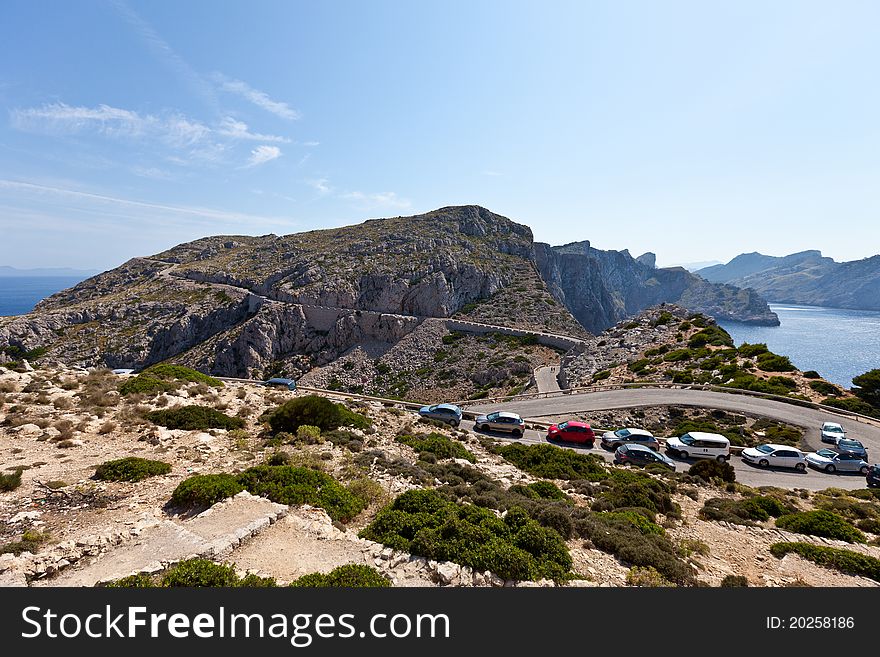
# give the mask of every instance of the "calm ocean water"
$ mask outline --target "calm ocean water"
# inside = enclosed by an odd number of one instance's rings
[[[52,276],[38,277],[26,277],[0,277],[0,316],[24,314],[32,310],[38,301],[54,293],[72,286],[85,279],[81,277]]]
[[[773,352],[789,356],[793,363],[801,370],[816,370],[829,381],[848,388],[852,385],[852,377],[871,369],[880,368],[880,312],[839,309],[809,306],[770,304],[770,308],[779,316],[781,325],[777,327],[752,326],[729,322],[720,322],[721,326],[729,332],[738,346],[744,342],[754,343],[765,342]]]

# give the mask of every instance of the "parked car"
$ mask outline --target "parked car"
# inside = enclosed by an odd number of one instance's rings
[[[462,412],[461,408],[453,404],[443,403],[441,404],[429,405],[421,407],[417,413],[422,417],[441,421],[447,423],[456,428],[460,424],[462,417]]]
[[[669,438],[666,442],[667,451],[684,459],[691,457],[698,458],[712,458],[722,462],[730,459],[730,441],[722,435],[716,433],[700,432],[693,431],[685,434],[680,437]]]
[[[870,470],[870,465],[857,455],[851,453],[843,452],[838,453],[830,449],[821,449],[816,452],[807,454],[806,459],[807,464],[817,469],[822,470],[830,474],[837,472],[858,472],[867,476]]]
[[[633,443],[631,444],[622,444],[616,448],[614,456],[614,463],[619,464],[630,464],[644,466],[654,463],[656,463],[666,467],[673,471],[676,469],[675,462],[667,456],[646,446]]]
[[[806,471],[806,462],[804,453],[790,446],[775,444],[764,444],[744,449],[741,453],[743,461],[763,467],[784,467],[793,468],[801,472]]]
[[[880,486],[880,464],[873,464],[866,475],[866,479],[867,487]]]
[[[858,456],[867,461],[868,457],[867,451],[863,444],[860,441],[852,439],[839,439],[836,445],[835,451],[842,453],[846,452]]]
[[[288,390],[296,390],[296,381],[292,379],[284,378],[272,378],[263,382],[263,386],[269,387],[284,388]]]
[[[603,434],[601,442],[603,447],[607,449],[615,450],[623,444],[640,444],[648,447],[656,451],[660,449],[659,441],[654,437],[652,433],[646,430],[637,428],[623,428],[615,431],[609,431]]]
[[[475,429],[482,431],[506,431],[517,437],[521,437],[524,433],[525,425],[524,421],[518,414],[504,411],[497,411],[486,415],[478,416],[475,421]]]
[[[549,426],[546,438],[549,441],[559,441],[578,444],[582,444],[589,448],[593,448],[595,441],[595,434],[590,425],[586,423],[577,421],[567,421],[558,424],[554,424]]]
[[[834,444],[841,438],[845,438],[846,432],[844,428],[839,423],[831,422],[824,422],[821,428],[821,438],[822,442]]]

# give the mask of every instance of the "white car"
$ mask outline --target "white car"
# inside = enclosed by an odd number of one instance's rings
[[[822,470],[830,474],[837,472],[857,472],[866,476],[871,466],[859,456],[845,452],[838,453],[829,449],[822,449],[806,455],[807,464],[817,469]]]
[[[800,472],[805,472],[807,463],[804,453],[790,446],[775,444],[763,444],[755,447],[745,449],[740,453],[743,461],[763,467],[780,467],[793,468]]]
[[[839,423],[831,422],[824,422],[821,428],[821,441],[827,443],[836,444],[838,440],[846,437],[846,431]]]

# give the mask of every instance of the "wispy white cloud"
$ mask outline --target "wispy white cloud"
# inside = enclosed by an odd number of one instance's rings
[[[300,118],[300,113],[284,102],[274,100],[264,92],[253,88],[243,81],[230,78],[218,72],[211,74],[211,79],[224,91],[239,95],[258,107],[279,117],[289,120],[296,120]]]
[[[303,143],[303,146],[308,147],[316,147],[320,145],[319,141],[310,140],[312,141],[307,141]]]
[[[282,156],[281,148],[274,146],[260,145],[252,150],[250,157],[246,166],[247,168],[258,166],[278,158]]]
[[[67,188],[62,188],[23,181],[0,179],[0,190],[8,190],[26,194],[32,197],[53,197],[99,204],[109,204],[120,207],[161,211],[208,221],[219,221],[227,223],[244,222],[278,225],[289,225],[290,221],[282,218],[248,214],[195,206],[181,206],[129,199]]]
[[[123,0],[113,0],[112,4],[125,21],[131,25],[156,59],[169,68],[195,94],[200,97],[213,109],[217,111],[218,105],[215,92],[212,86],[200,75],[157,33],[153,27],[136,12]]]
[[[482,176],[497,177],[502,176],[503,174],[497,171],[491,170],[485,170],[480,172]]]
[[[307,185],[313,188],[319,195],[323,196],[330,193],[333,189],[330,185],[328,178],[319,178],[317,179],[309,179],[305,181]]]
[[[394,192],[365,193],[357,191],[342,193],[340,197],[344,199],[355,201],[362,207],[367,208],[392,208],[403,209],[411,207],[411,203],[408,199],[400,197]]]
[[[155,180],[173,180],[175,176],[170,172],[156,167],[134,166],[130,169],[134,174],[138,176]]]
[[[251,132],[247,124],[230,117],[225,117],[220,123],[217,129],[219,134],[235,139],[269,142],[289,143],[291,139],[281,136],[264,134]]]

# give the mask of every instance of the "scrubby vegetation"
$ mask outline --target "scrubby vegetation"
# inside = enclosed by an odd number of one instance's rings
[[[138,457],[128,457],[120,459],[107,461],[96,467],[95,478],[100,480],[136,482],[150,477],[169,473],[171,469],[170,464],[161,461],[146,459]]]
[[[852,542],[866,543],[865,535],[844,518],[836,513],[821,509],[816,510],[792,513],[781,516],[776,521],[777,526],[792,532]]]
[[[699,513],[700,518],[707,520],[724,521],[736,524],[749,525],[767,520],[771,517],[779,517],[791,512],[794,508],[775,497],[762,495],[754,495],[738,500],[719,498],[712,498],[706,501]]]
[[[26,552],[37,553],[42,545],[50,538],[49,534],[30,529],[23,532],[21,539],[4,545],[0,546],[0,554],[10,553],[17,555]]]
[[[722,580],[719,585],[721,587],[749,587],[748,581],[746,577],[741,575],[726,575]]]
[[[9,474],[4,474],[0,473],[0,492],[8,492],[14,490],[20,486],[23,472],[22,468],[17,468]]]
[[[184,383],[188,382],[204,384],[208,386],[218,388],[224,386],[220,380],[184,366],[167,363],[161,363],[147,368],[137,375],[127,380],[119,386],[119,392],[124,395],[137,394],[152,394],[174,390]]]
[[[322,587],[368,588],[391,587],[391,581],[374,568],[366,565],[356,564],[347,564],[335,568],[327,573],[310,573],[299,578],[290,584],[291,587],[317,588]]]
[[[151,576],[143,574],[134,575],[110,582],[103,586],[113,588],[149,588],[158,587],[173,588],[184,587],[188,588],[219,587],[275,587],[277,584],[274,578],[265,578],[250,574],[240,577],[236,574],[234,564],[218,564],[205,559],[196,558],[182,561],[166,570],[159,576]]]
[[[160,409],[147,413],[146,418],[153,423],[164,426],[170,429],[197,430],[220,429],[232,430],[241,428],[245,426],[245,420],[239,417],[231,417],[212,407],[197,405],[185,405],[166,409]]]
[[[410,434],[397,435],[396,441],[413,448],[422,458],[425,453],[433,454],[437,459],[458,458],[472,462],[476,462],[476,457],[460,443],[436,432],[436,433],[408,435]]]
[[[688,474],[698,477],[709,483],[719,480],[726,483],[733,483],[736,479],[736,475],[734,467],[727,462],[721,462],[714,460],[706,459],[702,459],[693,464],[688,470]]]
[[[861,576],[880,582],[880,559],[845,549],[814,545],[800,542],[782,542],[771,545],[770,551],[773,556],[780,558],[790,553],[795,553],[819,565],[852,575]]]
[[[274,466],[265,465],[246,469],[237,479],[238,484],[253,494],[266,497],[275,502],[288,505],[309,504],[323,508],[334,521],[347,522],[363,510],[367,504],[327,474],[307,468],[286,465]]]
[[[176,507],[187,508],[198,507],[207,507],[234,495],[244,490],[244,486],[240,484],[236,475],[224,474],[209,474],[207,475],[193,475],[179,484],[172,493],[171,504]]]
[[[560,534],[537,524],[523,509],[511,508],[502,519],[489,510],[475,505],[451,502],[434,490],[412,490],[401,495],[379,513],[372,523],[360,533],[362,537],[382,543],[390,547],[433,559],[451,561],[482,571],[490,571],[506,579],[531,580],[543,578],[565,579],[573,563]]]
[[[562,479],[566,480],[581,479],[597,481],[607,477],[608,471],[602,460],[594,455],[587,455],[545,444],[535,445],[526,445],[518,443],[503,446],[499,451],[502,456],[522,470],[535,476],[550,479]]]
[[[317,427],[322,431],[334,430],[342,426],[349,426],[362,429],[370,428],[370,421],[362,415],[350,410],[342,404],[335,403],[324,397],[317,395],[308,395],[289,400],[267,415],[266,419],[273,433],[285,432],[296,433],[301,425],[309,425]]]

